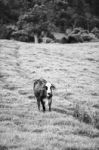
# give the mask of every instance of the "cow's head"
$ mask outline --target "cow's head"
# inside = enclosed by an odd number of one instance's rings
[[[51,98],[52,96],[52,90],[55,89],[55,86],[52,84],[48,82],[45,84],[45,86],[47,97],[47,98]]]

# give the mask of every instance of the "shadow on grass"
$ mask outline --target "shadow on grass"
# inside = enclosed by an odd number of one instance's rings
[[[6,89],[13,91],[17,89],[18,88],[13,85],[7,84],[5,84],[3,88]]]
[[[7,150],[9,149],[5,146],[0,145],[0,150]]]
[[[0,104],[0,108],[12,108],[10,105],[2,104]]]
[[[57,108],[53,108],[52,111],[54,111],[58,113],[69,115],[71,115],[71,113],[67,110]]]
[[[35,96],[33,95],[29,95],[28,98],[31,99],[35,99]]]
[[[77,135],[86,136],[92,138],[98,138],[99,136],[99,132],[93,133],[95,132],[91,131],[84,129],[86,130],[80,129],[75,133],[73,134]]]
[[[40,133],[44,132],[43,131],[42,129],[36,129],[34,130],[33,131],[33,132]]]
[[[68,147],[63,150],[93,150],[95,149],[84,148],[80,148],[72,147]]]
[[[99,94],[95,92],[90,94],[93,96],[99,96]]]
[[[74,148],[70,147],[72,148],[65,148],[65,150],[80,150],[78,148]]]

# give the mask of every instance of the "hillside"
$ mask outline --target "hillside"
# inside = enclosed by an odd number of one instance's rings
[[[99,150],[99,43],[88,43],[64,45],[60,44],[36,44],[24,43],[11,40],[0,40],[0,150]],[[37,107],[36,100],[33,93],[33,80],[42,77],[55,84],[56,88],[53,98],[52,111],[50,112],[47,110],[44,114],[42,111],[38,113]],[[86,110],[86,117],[79,118],[79,116],[75,116],[75,113],[77,113],[77,106],[81,107],[81,115],[85,113]],[[94,122],[94,114],[97,114],[96,122]],[[80,114],[80,108],[78,111]]]

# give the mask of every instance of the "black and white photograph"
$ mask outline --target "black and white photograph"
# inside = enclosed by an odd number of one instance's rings
[[[0,0],[0,150],[99,150],[99,0]]]

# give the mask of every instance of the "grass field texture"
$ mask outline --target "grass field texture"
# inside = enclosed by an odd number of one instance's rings
[[[14,41],[0,40],[0,150],[99,150],[99,43],[69,44],[64,45],[60,44],[35,44],[18,42]],[[44,114],[42,111],[38,112],[36,100],[33,93],[33,79],[43,78],[53,83],[56,87],[53,96],[52,111],[50,112],[47,110]]]

